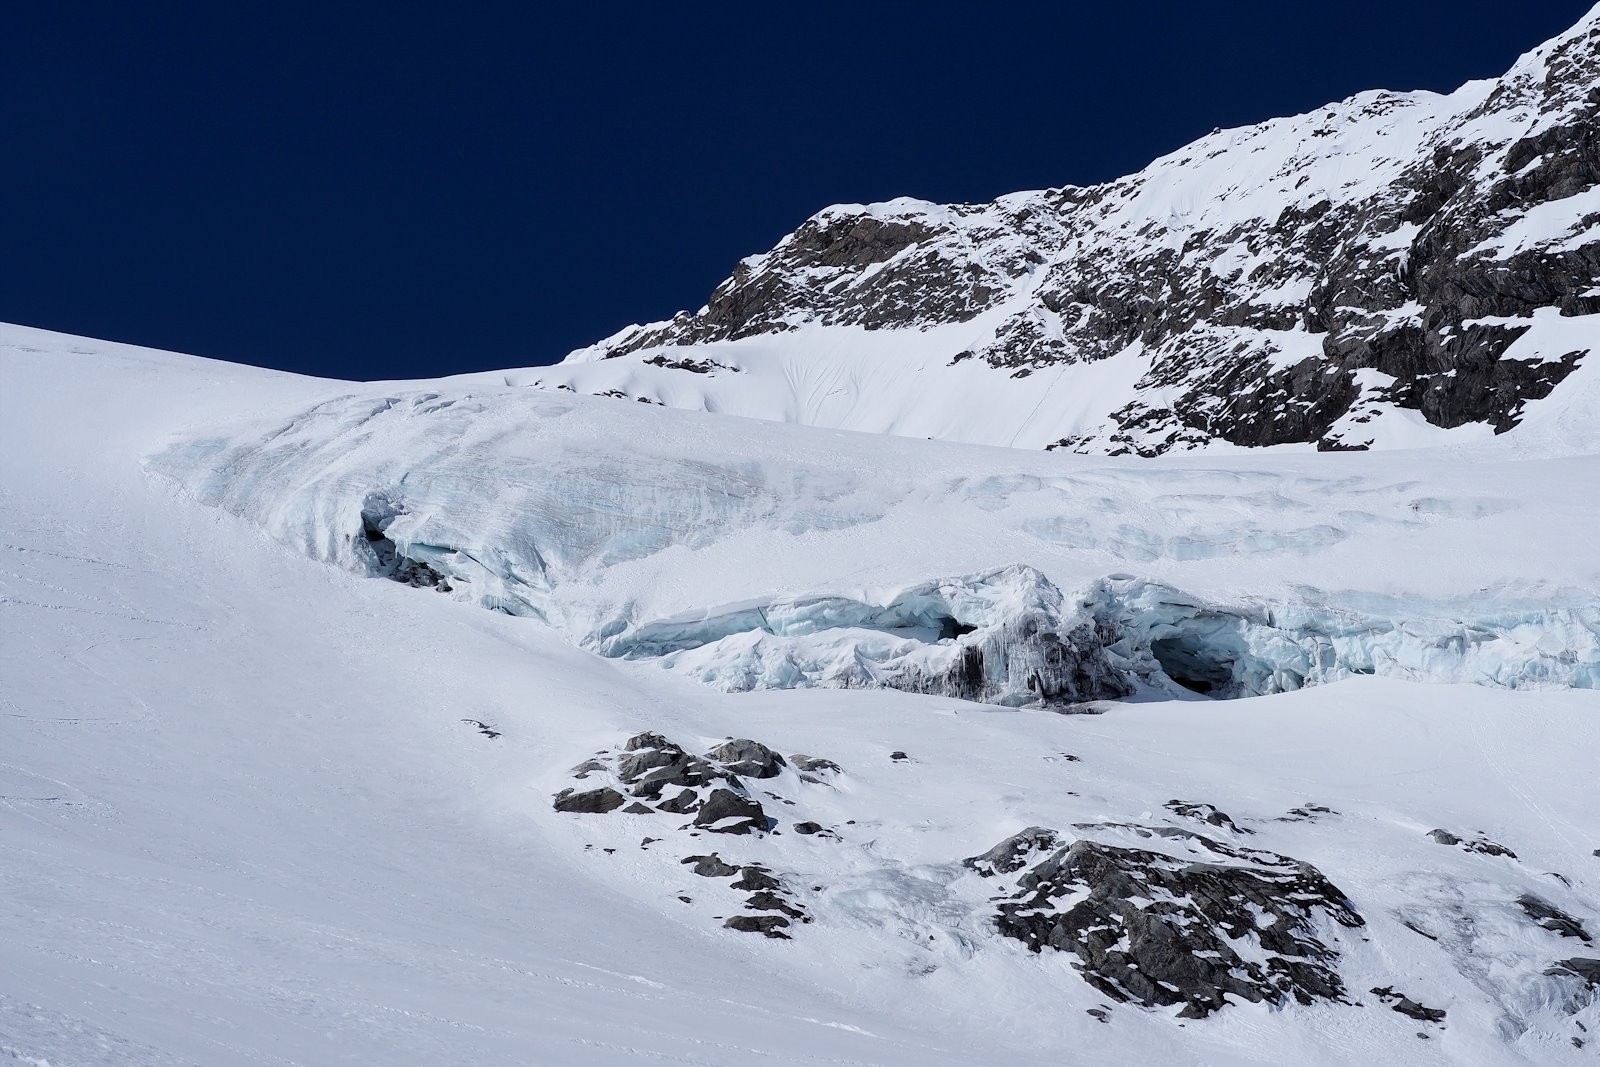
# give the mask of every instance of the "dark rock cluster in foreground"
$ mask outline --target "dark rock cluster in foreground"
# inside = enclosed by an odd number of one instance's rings
[[[572,786],[558,793],[553,804],[559,812],[604,813],[621,809],[631,814],[669,813],[694,816],[693,825],[711,832],[741,834],[768,830],[770,821],[760,802],[753,797],[744,779],[774,778],[787,765],[784,758],[756,741],[730,740],[703,756],[692,754],[658,734],[645,732],[628,739],[620,753],[602,752],[574,768],[574,777],[581,780],[602,772],[612,778],[615,784],[580,790]]]
[[[1032,825],[965,859],[948,864],[948,874],[980,879],[989,889],[971,924],[991,932],[991,946],[1014,940],[1036,954],[1059,953],[1106,1004],[1086,1010],[1106,1022],[1118,1003],[1199,1020],[1237,1003],[1388,1009],[1422,1025],[1423,1039],[1446,1027],[1452,1001],[1433,1002],[1436,986],[1415,984],[1422,975],[1371,973],[1372,957],[1351,957],[1356,944],[1388,934],[1387,922],[1371,928],[1355,902],[1313,863],[1253,845],[1272,823],[1308,823],[1341,818],[1327,805],[1307,803],[1282,816],[1236,817],[1206,801],[1171,799],[1161,804],[1162,818],[1074,823],[1064,830]],[[581,816],[650,816],[641,848],[670,852],[690,883],[671,890],[684,903],[709,905],[724,928],[784,942],[808,924],[827,922],[830,884],[842,900],[862,897],[850,883],[865,861],[867,883],[882,891],[872,872],[894,858],[876,855],[882,823],[870,809],[831,827],[814,817],[812,802],[826,795],[831,814],[850,792],[838,763],[802,753],[786,757],[755,740],[730,738],[697,754],[656,732],[644,732],[573,767],[574,785],[555,794],[555,810]],[[1540,995],[1563,1016],[1575,1017],[1600,999],[1600,961],[1584,955],[1564,958],[1560,948],[1594,940],[1582,918],[1523,885],[1482,906],[1517,916],[1528,936],[1547,943]],[[1482,937],[1473,911],[1431,907],[1423,893],[1418,905],[1391,913],[1404,937],[1419,935],[1450,954]],[[1441,855],[1438,844],[1458,848],[1487,870],[1517,870],[1516,852],[1475,832],[1470,838],[1440,828],[1416,840],[1423,857]],[[894,774],[918,773],[919,761],[898,748],[880,754]],[[914,943],[933,942],[938,927],[915,929]],[[854,903],[846,908],[847,928],[862,932]],[[655,829],[662,815],[680,816],[669,832]],[[1573,1044],[1586,1041],[1582,1024],[1574,1018]],[[721,834],[721,852],[701,839]],[[967,937],[973,927],[963,920],[954,928]],[[778,847],[784,833],[794,834],[793,845]],[[832,875],[803,871],[811,862]]]
[[[799,753],[787,759],[758,741],[731,738],[698,756],[658,733],[643,732],[628,739],[619,751],[603,750],[573,768],[573,778],[588,782],[603,776],[610,784],[587,788],[567,787],[554,796],[554,810],[567,813],[693,816],[678,828],[694,836],[703,833],[759,836],[779,826],[754,795],[750,782],[768,782],[790,772],[800,785],[821,785],[842,772],[837,762]],[[719,881],[731,878],[726,887],[745,894],[741,913],[725,918],[725,927],[784,940],[792,923],[813,921],[797,894],[764,864],[730,864],[714,852],[687,856],[681,860],[696,876]],[[838,840],[837,832],[813,820],[796,820],[791,827],[798,835]],[[789,806],[795,803],[775,792],[764,793],[770,799]]]
[[[1076,954],[1084,980],[1112,1000],[1151,1006],[1182,1005],[1181,1017],[1202,1018],[1227,1004],[1229,995],[1245,1001],[1349,1001],[1337,967],[1340,952],[1319,936],[1326,926],[1353,928],[1365,925],[1343,893],[1312,865],[1260,849],[1242,849],[1175,827],[1147,828],[1153,837],[1180,838],[1210,855],[1202,861],[1082,839],[1066,842],[1038,860],[1039,850],[1057,843],[1054,832],[1032,827],[966,863],[989,878],[1022,872],[997,905],[996,929],[1038,952],[1048,949]]]
[[[692,865],[693,874],[712,879],[732,878],[728,888],[751,894],[744,900],[744,909],[751,913],[731,916],[723,923],[727,928],[745,932],[760,933],[769,938],[786,939],[790,936],[786,931],[793,921],[811,923],[812,918],[796,897],[768,867],[759,864],[736,866],[725,862],[717,854],[688,856],[680,862]]]

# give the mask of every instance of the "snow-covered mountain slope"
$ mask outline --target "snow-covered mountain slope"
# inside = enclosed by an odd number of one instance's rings
[[[1468,84],[1453,94],[1368,92],[1309,114],[1212,134],[1108,185],[1017,193],[988,204],[940,205],[906,199],[824,209],[767,253],[743,260],[697,313],[623,331],[550,367],[508,376],[508,381],[693,409],[872,432],[1095,453],[1150,455],[1226,443],[1254,446],[1300,443],[1326,449],[1382,448],[1475,439],[1516,426],[1531,402],[1559,391],[1600,340],[1600,7],[1566,33],[1521,58],[1502,79]]]
[[[1140,461],[1005,450],[754,422],[521,388],[491,377],[382,386],[316,381],[5,326],[0,332],[0,631],[8,668],[0,699],[0,1056],[27,1063],[1015,1062],[1588,1063],[1600,1031],[1600,828],[1592,798],[1600,725],[1593,670],[1600,615],[1593,391],[1584,365],[1513,434],[1461,447],[1368,454],[1243,453]],[[1128,690],[1067,701],[1029,675]]]

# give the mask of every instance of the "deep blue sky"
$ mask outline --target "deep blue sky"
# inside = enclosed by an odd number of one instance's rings
[[[1377,0],[966,4],[325,4],[87,4],[34,0],[9,6],[0,37],[0,319],[311,373],[358,378],[407,377],[552,361],[627,324],[698,307],[740,256],[764,250],[821,206],[911,195],[937,200],[982,200],[1019,189],[1111,179],[1210,130],[1305,110],[1369,87],[1452,89],[1466,79],[1498,75],[1522,52],[1576,22],[1591,0]]]

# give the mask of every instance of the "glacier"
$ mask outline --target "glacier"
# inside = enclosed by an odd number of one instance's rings
[[[1338,474],[1313,474],[1301,459],[1129,466],[1107,461],[1043,456],[1007,477],[984,472],[979,454],[932,473],[872,467],[870,437],[799,447],[751,441],[687,463],[677,455],[698,432],[694,415],[623,411],[651,429],[606,440],[607,412],[582,398],[468,387],[346,396],[223,437],[204,433],[160,448],[146,465],[202,502],[245,515],[300,552],[356,573],[389,576],[494,610],[543,621],[603,656],[650,660],[725,691],[822,686],[902,688],[1008,705],[1076,705],[1138,693],[1255,697],[1362,674],[1507,687],[1595,687],[1600,675],[1600,600],[1580,582],[1536,585],[1549,568],[1512,552],[1501,574],[1474,548],[1476,591],[1461,590],[1446,559],[1407,557],[1398,533],[1425,551],[1443,531],[1512,530],[1533,514],[1513,480],[1485,482],[1460,471],[1441,481],[1436,456],[1423,452],[1395,464],[1345,460]],[[966,545],[966,576],[911,576],[880,561],[871,581],[840,589],[856,548],[916,527],[930,500],[939,500],[941,536]],[[784,591],[769,559],[722,570],[706,562],[758,536],[772,553],[811,555],[811,590]],[[1483,460],[1519,477],[1521,434],[1476,448]],[[1328,587],[1383,551],[1386,585]],[[1441,573],[1409,590],[1402,576],[1410,564]],[[1254,579],[1210,577],[1254,561]],[[640,595],[643,574],[671,597]]]

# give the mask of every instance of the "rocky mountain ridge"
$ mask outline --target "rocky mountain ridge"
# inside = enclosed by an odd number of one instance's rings
[[[1600,340],[1600,7],[1570,30],[1521,58],[1503,78],[1471,83],[1452,94],[1368,92],[1304,115],[1213,133],[1114,183],[1012,194],[987,204],[940,205],[909,199],[825,208],[768,252],[742,260],[699,311],[624,331],[516,382],[785,421],[1095,453],[1152,455],[1224,442],[1242,447],[1308,443],[1325,450],[1381,447],[1456,428],[1499,434],[1517,425],[1529,403],[1551,394]]]

